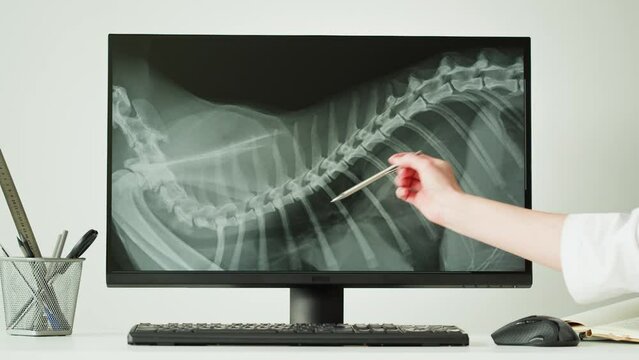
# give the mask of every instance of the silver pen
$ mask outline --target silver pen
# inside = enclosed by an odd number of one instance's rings
[[[394,172],[398,169],[398,165],[392,165],[387,168],[375,174],[352,187],[343,192],[333,199],[332,198],[331,203],[341,200],[361,190],[369,185],[385,176]],[[414,153],[417,154],[421,154],[421,150]]]
[[[63,250],[68,233],[68,231],[64,230],[58,237],[56,244],[54,249],[53,258],[60,258]]]

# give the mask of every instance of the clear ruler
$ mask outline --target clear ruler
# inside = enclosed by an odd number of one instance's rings
[[[0,151],[0,184],[18,232],[22,240],[29,246],[35,257],[41,257],[41,253],[37,243],[23,206],[10,173],[6,162],[1,150]]]

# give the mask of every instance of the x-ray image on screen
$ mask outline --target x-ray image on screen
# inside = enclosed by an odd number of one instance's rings
[[[525,260],[467,238],[429,222],[416,209],[396,198],[392,174],[344,200],[332,203],[331,198],[388,166],[387,158],[396,152],[419,151],[449,161],[464,191],[511,204],[524,206],[525,162],[525,81],[522,49],[467,42],[444,44],[414,38],[362,37],[161,37],[114,38],[110,43],[111,121],[110,165],[111,173],[110,225],[113,230],[109,251],[117,253],[119,270],[267,271],[524,271]]]

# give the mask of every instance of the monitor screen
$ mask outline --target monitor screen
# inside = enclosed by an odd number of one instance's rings
[[[109,35],[108,273],[117,273],[351,273],[522,273],[530,270],[528,261],[468,238],[429,222],[416,208],[396,198],[392,174],[342,201],[331,203],[331,198],[388,166],[387,158],[396,152],[419,151],[449,161],[464,191],[515,205],[530,207],[529,178],[529,38],[357,36],[272,36],[124,35]]]

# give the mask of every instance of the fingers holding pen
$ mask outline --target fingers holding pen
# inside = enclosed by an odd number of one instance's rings
[[[396,186],[401,187],[410,187],[414,184],[420,181],[418,173],[414,170],[412,168],[400,167],[395,178],[394,182]]]
[[[397,187],[395,194],[400,199],[405,201],[410,202],[414,199],[416,195],[421,189],[421,183],[417,174],[415,171],[409,168],[400,168],[394,182]]]
[[[414,200],[418,192],[411,188],[405,187],[397,187],[395,193],[396,197],[404,201],[411,202]]]
[[[412,188],[417,187],[421,185],[420,182],[419,178],[417,176],[411,175],[406,176],[406,175],[399,174],[395,177],[394,184],[398,187],[403,187]]]
[[[413,169],[409,167],[399,167],[397,174],[398,177],[418,177],[418,176],[417,172]]]
[[[394,182],[397,187],[395,194],[399,199],[410,202],[414,199],[416,195],[421,189],[421,184],[419,176],[413,161],[406,161],[406,159],[415,160],[411,158],[417,156],[413,153],[400,153],[393,156],[388,161],[399,166],[398,172]]]
[[[397,175],[394,180],[394,184],[398,187],[407,187],[411,186],[415,179],[411,177],[405,177],[398,175]]]

